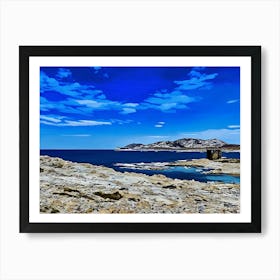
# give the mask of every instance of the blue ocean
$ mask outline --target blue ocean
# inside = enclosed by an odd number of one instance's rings
[[[187,168],[179,166],[173,167],[166,167],[165,169],[157,170],[138,170],[126,168],[123,168],[115,166],[116,163],[139,163],[143,162],[147,163],[154,162],[173,162],[179,160],[189,160],[193,159],[206,158],[206,152],[186,152],[164,151],[126,151],[104,150],[41,150],[40,155],[47,155],[61,158],[65,160],[82,163],[90,163],[96,165],[101,165],[112,168],[120,172],[126,172],[124,171],[142,173],[149,175],[158,174],[162,174],[168,177],[173,178],[189,180],[194,180],[202,182],[213,181],[217,181],[227,183],[240,183],[240,178],[236,176],[213,174],[203,174],[203,170],[199,168]],[[240,158],[240,153],[236,152],[223,153],[222,156],[226,158]]]

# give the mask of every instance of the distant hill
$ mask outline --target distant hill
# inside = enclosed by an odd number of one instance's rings
[[[218,139],[208,139],[208,140],[189,138],[182,138],[184,139],[180,139],[173,141],[162,141],[149,144],[133,143],[120,148],[122,150],[184,150],[199,149],[214,148],[218,148],[226,150],[238,150],[240,149],[240,145],[234,144],[229,144],[225,142]]]

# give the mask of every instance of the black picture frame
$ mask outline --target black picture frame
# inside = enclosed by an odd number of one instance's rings
[[[261,46],[19,46],[19,77],[20,117],[20,232],[23,233],[72,233],[76,232],[101,233],[202,233],[208,233],[212,232],[221,233],[254,233],[261,232]],[[141,223],[33,223],[29,221],[29,175],[29,157],[29,109],[29,58],[34,56],[142,56],[245,56],[251,58],[251,173],[251,223],[245,223]]]

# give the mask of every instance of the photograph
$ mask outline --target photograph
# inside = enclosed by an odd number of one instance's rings
[[[103,67],[96,65],[89,67],[64,67],[40,67],[40,213],[93,213],[97,214],[144,213],[188,214],[193,213],[240,213],[240,67],[234,67],[146,67]]]
[[[255,46],[20,46],[20,150],[21,154],[20,223],[22,232],[260,232],[260,225],[260,65],[261,47]]]

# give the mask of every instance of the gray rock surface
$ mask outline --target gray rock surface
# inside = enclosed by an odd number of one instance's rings
[[[204,183],[194,181],[174,179],[168,178],[162,175],[156,175],[150,176],[142,174],[130,172],[118,172],[110,168],[84,163],[76,163],[60,159],[47,156],[40,156],[40,212],[43,213],[238,213],[240,208],[239,204],[240,192],[240,187],[238,184]]]

